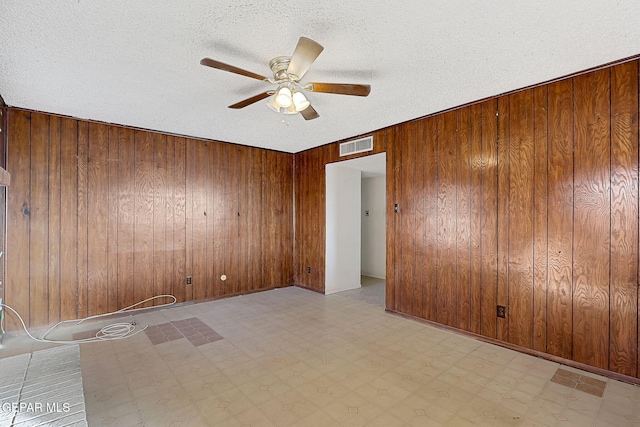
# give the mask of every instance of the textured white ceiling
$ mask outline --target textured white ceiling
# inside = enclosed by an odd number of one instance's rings
[[[231,0],[215,1],[87,0],[1,0],[0,5],[0,94],[8,105],[166,132],[294,152],[361,134],[458,105],[547,80],[640,53],[640,2],[636,0],[545,0],[529,1],[495,0],[390,1],[385,0],[263,1]],[[281,55],[291,55],[298,39],[303,34],[326,47],[303,81],[372,84],[372,92],[368,98],[316,93],[307,95],[321,118],[306,122],[299,116],[285,116],[269,110],[262,101],[240,110],[227,109],[229,105],[271,88],[270,84],[199,65],[200,58],[209,57],[267,76],[269,59]]]

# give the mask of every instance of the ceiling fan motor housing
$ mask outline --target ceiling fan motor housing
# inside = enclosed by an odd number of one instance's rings
[[[272,59],[269,64],[270,68],[272,71],[274,78],[276,82],[293,80],[295,81],[294,77],[298,76],[289,75],[287,72],[290,63],[291,57],[287,56],[279,56]]]

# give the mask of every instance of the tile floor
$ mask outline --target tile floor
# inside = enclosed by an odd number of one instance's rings
[[[145,332],[125,340],[80,345],[81,361],[87,418],[90,426],[386,426],[640,426],[640,388],[468,338],[383,312],[380,301],[367,300],[364,289],[326,296],[292,287],[210,302],[186,305],[132,315],[138,325],[188,324],[195,317],[222,338],[195,346],[186,336],[156,343]],[[43,344],[31,344],[20,337],[8,336],[1,356],[44,348]],[[559,374],[586,384],[594,380],[603,382],[602,397],[579,390],[574,386],[551,380]]]

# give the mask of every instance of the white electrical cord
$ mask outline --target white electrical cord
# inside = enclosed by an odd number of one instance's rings
[[[17,311],[11,307],[5,304],[0,304],[1,307],[8,309],[16,315],[20,321],[24,330],[29,337],[38,342],[62,344],[72,344],[122,339],[130,337],[146,329],[148,325],[136,331],[136,327],[135,322],[124,322],[107,325],[102,328],[96,333],[95,337],[75,340],[58,340],[45,338],[49,334],[59,326],[65,323],[75,322],[76,325],[86,321],[125,312],[130,312],[173,305],[178,301],[173,295],[158,295],[144,300],[132,305],[117,311],[88,317],[77,320],[66,320],[57,323],[47,330],[40,338],[36,337],[29,332],[23,319]],[[150,307],[145,307],[134,309],[132,308],[158,298],[173,298],[172,302]]]

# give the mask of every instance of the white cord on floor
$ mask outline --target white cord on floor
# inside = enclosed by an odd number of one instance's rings
[[[178,301],[173,295],[158,295],[144,300],[114,312],[91,316],[77,320],[67,320],[56,323],[43,334],[41,338],[36,337],[29,332],[23,319],[17,311],[4,303],[0,305],[4,308],[8,309],[16,315],[20,321],[24,330],[29,337],[38,342],[62,344],[72,344],[124,339],[140,333],[148,327],[147,325],[140,329],[136,330],[135,322],[123,322],[106,325],[97,332],[95,337],[75,340],[58,340],[45,338],[49,334],[59,326],[65,323],[76,322],[74,323],[79,324],[85,321],[99,318],[125,312],[130,312],[173,305]],[[172,302],[150,307],[132,308],[158,298],[173,298]]]

